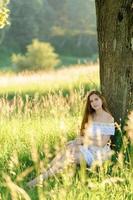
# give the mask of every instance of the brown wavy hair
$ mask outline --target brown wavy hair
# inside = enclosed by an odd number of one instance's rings
[[[91,120],[92,118],[92,116],[95,112],[95,110],[91,107],[90,98],[91,95],[96,94],[102,101],[102,106],[103,110],[104,110],[110,114],[111,114],[108,108],[106,100],[104,96],[98,91],[92,91],[88,94],[87,99],[87,100],[84,112],[83,119],[81,125],[80,131],[80,135],[83,136],[84,134],[85,125],[88,123],[89,119]]]

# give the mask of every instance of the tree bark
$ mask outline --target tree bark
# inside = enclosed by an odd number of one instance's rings
[[[133,109],[133,0],[95,0],[97,21],[98,42],[99,52],[100,68],[100,72],[101,90],[107,100],[110,109],[116,120],[119,121],[124,119],[129,111]]]

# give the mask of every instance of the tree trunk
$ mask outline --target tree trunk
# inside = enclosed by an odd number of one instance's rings
[[[129,111],[133,109],[133,0],[95,0],[96,6],[97,25],[98,39],[99,54],[100,64],[100,72],[101,90],[107,100],[110,109],[116,120],[119,121],[124,119]]]

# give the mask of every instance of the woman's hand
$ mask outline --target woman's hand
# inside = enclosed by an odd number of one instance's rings
[[[79,137],[75,139],[75,143],[78,145],[82,145],[83,143],[83,141],[81,137]]]
[[[82,138],[80,137],[77,138],[68,142],[67,145],[82,145],[83,143]]]

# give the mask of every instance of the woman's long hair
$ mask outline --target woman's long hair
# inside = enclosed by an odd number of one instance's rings
[[[83,119],[81,124],[80,135],[83,136],[84,136],[84,132],[85,126],[88,122],[89,118],[91,120],[93,115],[95,112],[95,111],[91,106],[90,100],[90,96],[94,94],[98,96],[102,101],[102,106],[103,110],[104,110],[110,114],[111,114],[108,108],[107,103],[103,95],[98,91],[92,91],[88,94],[87,99],[87,100],[84,112]]]

